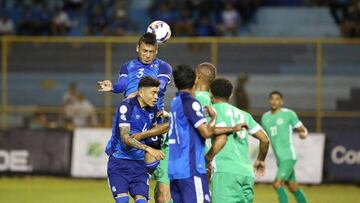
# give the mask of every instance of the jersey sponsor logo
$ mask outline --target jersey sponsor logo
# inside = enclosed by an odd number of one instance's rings
[[[338,165],[344,164],[351,165],[360,165],[360,151],[350,150],[341,145],[338,145],[334,147],[331,152],[331,158],[332,162]]]
[[[278,118],[276,121],[277,126],[278,125],[282,125],[284,122],[285,121],[281,118]]]
[[[121,120],[126,121],[127,120],[125,114],[121,114],[120,117]]]

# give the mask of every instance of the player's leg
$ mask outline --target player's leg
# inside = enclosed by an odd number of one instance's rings
[[[170,182],[168,176],[168,171],[169,147],[165,145],[163,145],[162,150],[164,152],[165,156],[164,160],[161,160],[159,165],[156,169],[153,175],[154,175],[155,180],[157,181],[155,189],[155,199],[157,203],[170,203],[172,202],[170,188]]]
[[[273,185],[278,195],[279,202],[282,203],[288,203],[288,196],[286,191],[284,187],[284,183],[289,180],[290,177],[293,171],[294,166],[296,162],[297,161],[291,160],[283,160],[285,161],[280,161],[278,164],[278,170],[276,175],[276,179]]]
[[[181,200],[179,201],[178,202],[176,197],[174,197],[172,184],[170,188],[172,192],[172,196],[175,203],[179,202],[184,203],[210,203],[210,195],[206,174],[202,174],[202,175],[190,177],[185,179],[177,180],[177,186]]]
[[[296,181],[295,170],[293,170],[293,172],[290,177],[288,182],[286,183],[288,187],[288,188],[293,194],[297,202],[298,203],[306,203],[308,202],[305,194],[303,190],[301,189]]]
[[[128,181],[127,174],[123,173],[124,169],[127,170],[128,165],[121,159],[117,159],[111,156],[109,157],[107,173],[108,173],[108,179],[109,187],[112,193],[116,203],[127,203],[129,202],[128,189]]]
[[[243,191],[241,185],[241,180],[239,180],[239,176],[233,174],[227,173],[215,173],[212,175],[211,190],[211,195],[212,203],[236,203],[240,201],[241,200],[245,200],[244,192]]]
[[[181,192],[178,184],[178,180],[171,180],[170,182],[170,186],[171,196],[173,200],[173,202],[178,203],[182,203]]]
[[[152,156],[148,153],[145,153],[145,162],[149,173],[152,174],[159,164],[161,162],[157,160]],[[155,149],[161,149],[162,136],[156,136],[154,137],[146,138],[145,140],[145,144]]]
[[[147,169],[143,161],[132,161],[132,166],[133,164],[132,171],[132,176],[130,177],[129,184],[129,191],[130,195],[134,198],[134,202],[137,203],[146,203],[149,198],[149,174],[147,173]]]

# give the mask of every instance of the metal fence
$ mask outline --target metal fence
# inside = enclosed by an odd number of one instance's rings
[[[245,85],[250,101],[250,112],[259,117],[267,108],[267,95],[272,90],[279,90],[284,93],[286,106],[295,110],[305,121],[312,131],[320,132],[330,130],[336,125],[348,130],[358,129],[354,124],[360,120],[360,40],[328,39],[225,38],[173,38],[168,42],[159,46],[159,57],[174,66],[181,63],[187,63],[193,66],[205,61],[210,61],[218,67],[219,75],[230,78],[236,85],[236,78],[239,73],[247,73],[250,81]],[[1,87],[1,125],[3,129],[22,126],[22,119],[35,111],[39,111],[55,115],[61,115],[63,111],[62,104],[62,96],[70,82],[77,82],[80,91],[96,106],[102,126],[111,127],[113,108],[122,97],[114,94],[97,92],[97,81],[107,78],[116,81],[120,64],[136,57],[135,44],[138,38],[134,37],[84,37],[80,38],[64,37],[1,37],[1,64],[2,68]],[[170,86],[165,99],[165,105],[169,105],[170,99],[174,96],[175,88]]]

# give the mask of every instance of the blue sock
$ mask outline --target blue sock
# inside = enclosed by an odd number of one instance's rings
[[[115,197],[115,202],[118,203],[128,203],[129,201],[129,196],[117,196],[119,197]]]
[[[138,198],[137,201],[136,199],[134,203],[147,203],[147,200],[144,198]]]
[[[150,163],[146,163],[146,168],[147,166],[148,171],[154,171],[159,164],[161,162],[157,160],[155,161]]]

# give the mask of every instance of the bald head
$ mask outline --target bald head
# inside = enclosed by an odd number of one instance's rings
[[[216,67],[212,64],[208,62],[204,62],[204,63],[199,64],[196,69],[196,73],[198,77],[202,78],[202,79],[210,84],[215,78],[216,76]]]

